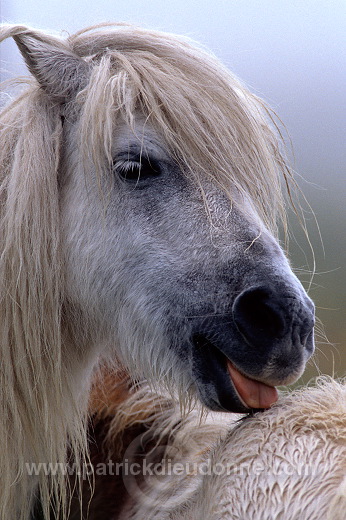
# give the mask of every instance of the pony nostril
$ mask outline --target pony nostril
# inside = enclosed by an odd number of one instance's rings
[[[279,300],[272,291],[265,288],[254,288],[245,291],[238,296],[235,301],[233,307],[233,318],[238,329],[248,342],[252,345],[260,345],[265,340],[271,340],[283,337],[286,333],[287,329],[287,325],[284,312]]]
[[[312,353],[314,350],[314,326],[312,325],[310,329],[310,333],[309,331],[307,335],[306,333],[301,336],[301,342],[303,346],[307,351]]]

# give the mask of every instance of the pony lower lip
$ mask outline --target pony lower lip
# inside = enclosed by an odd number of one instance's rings
[[[268,408],[277,401],[278,397],[277,389],[264,383],[252,379],[240,373],[234,365],[227,359],[227,369],[232,381],[234,387],[241,401],[247,408],[256,409],[263,409]]]

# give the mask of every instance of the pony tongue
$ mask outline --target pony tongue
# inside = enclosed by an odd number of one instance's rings
[[[278,400],[278,394],[276,388],[255,380],[250,379],[239,372],[230,361],[227,361],[227,368],[235,388],[243,402],[248,408],[260,409],[263,408],[268,408]]]

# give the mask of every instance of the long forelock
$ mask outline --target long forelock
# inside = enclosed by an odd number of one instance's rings
[[[90,82],[78,99],[82,103],[81,140],[84,145],[86,155],[92,153],[94,162],[101,168],[103,159],[111,161],[114,129],[120,115],[132,127],[136,111],[141,111],[161,135],[174,159],[192,176],[199,186],[203,188],[203,179],[209,178],[216,183],[232,198],[235,192],[243,193],[268,228],[276,234],[278,221],[285,221],[285,205],[282,186],[293,187],[291,174],[283,155],[284,148],[272,114],[264,102],[251,93],[213,56],[182,38],[121,25],[111,32],[95,31],[81,33],[69,40],[71,50],[91,63],[92,69]]]

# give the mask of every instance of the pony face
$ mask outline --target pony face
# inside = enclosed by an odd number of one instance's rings
[[[60,138],[56,159],[59,209],[58,228],[62,256],[61,299],[63,303],[63,336],[79,353],[84,365],[97,365],[99,358],[114,359],[135,378],[148,378],[154,385],[163,383],[172,391],[178,391],[182,402],[189,396],[198,396],[207,407],[215,410],[242,411],[269,407],[278,398],[274,386],[292,382],[300,375],[313,351],[314,307],[292,271],[272,232],[277,211],[281,207],[279,171],[285,174],[279,148],[265,118],[264,106],[208,55],[172,37],[138,30],[120,29],[109,35],[102,33],[85,37],[80,35],[66,43],[28,32],[15,38],[32,73],[40,85],[39,99],[43,103],[53,131],[44,141]]]
[[[207,407],[217,410],[242,411],[251,408],[268,407],[277,397],[273,385],[290,383],[299,377],[313,351],[313,305],[291,270],[281,249],[243,195],[234,190],[232,200],[214,183],[205,178],[199,186],[171,156],[162,137],[142,114],[136,113],[133,128],[122,120],[115,125],[112,146],[112,162],[105,175],[99,180],[91,161],[89,166],[78,164],[78,121],[66,128],[65,139],[68,144],[61,180],[61,215],[66,283],[65,300],[82,310],[92,343],[104,345],[103,356],[115,357],[137,378],[145,377],[154,383],[160,381],[183,394],[197,395]]]

